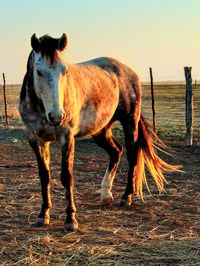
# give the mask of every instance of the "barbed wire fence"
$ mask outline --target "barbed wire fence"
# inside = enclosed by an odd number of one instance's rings
[[[161,81],[158,79],[162,78],[155,75],[153,87],[154,87],[154,95],[156,122],[156,133],[165,139],[184,140],[185,138],[186,127],[185,124],[185,94],[186,82],[184,79],[179,81],[173,81],[174,77],[167,77],[170,79],[167,81]],[[6,83],[6,89],[7,109],[9,126],[15,126],[13,127],[23,126],[18,110],[20,89],[21,89],[22,80],[19,80],[18,85],[10,85],[9,79]],[[194,141],[200,141],[200,79],[194,78],[192,84],[193,92],[194,117],[193,125],[193,133]],[[142,106],[142,112],[147,121],[153,126],[152,103],[150,76],[149,79],[150,80],[142,82],[143,93]],[[0,85],[0,127],[6,126],[5,115],[5,106],[3,92],[3,84]]]
[[[161,136],[165,139],[173,140],[185,140],[186,134],[186,112],[187,108],[186,101],[186,80],[178,81],[155,82],[153,86],[154,92],[154,100],[155,104],[152,109],[152,97],[151,86],[148,82],[143,84],[143,91],[142,112],[148,121],[153,125],[153,121],[156,121],[155,126],[157,134]],[[193,133],[194,140],[199,142],[200,138],[200,83],[198,79],[193,79],[192,86],[192,92],[191,96],[193,96],[192,106],[193,106],[194,113],[191,114],[192,122],[190,125],[190,129]],[[153,108],[154,112],[151,112]]]

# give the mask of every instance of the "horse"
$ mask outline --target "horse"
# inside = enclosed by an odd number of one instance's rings
[[[160,192],[164,190],[165,177],[163,172],[178,171],[178,167],[167,163],[158,156],[155,145],[158,139],[151,128],[141,114],[142,87],[139,77],[132,69],[115,59],[107,57],[102,57],[76,64],[65,63],[63,52],[67,45],[67,37],[64,32],[60,38],[53,38],[48,35],[37,38],[36,33],[31,36],[31,45],[32,49],[29,55],[27,63],[27,70],[25,74],[20,94],[19,112],[26,128],[27,139],[36,156],[41,184],[42,198],[42,205],[34,225],[39,227],[49,225],[51,204],[50,185],[51,176],[49,167],[50,161],[50,153],[49,149],[51,141],[57,141],[61,150],[61,182],[66,191],[66,218],[64,227],[65,231],[74,231],[78,229],[74,196],[74,177],[73,173],[75,138],[92,137],[95,143],[106,151],[109,156],[109,163],[101,184],[101,204],[108,204],[113,201],[112,186],[118,167],[123,150],[122,145],[118,143],[112,132],[112,128],[115,121],[119,121],[122,125],[125,141],[126,153],[129,167],[126,188],[120,202],[122,206],[131,204],[133,195],[143,198],[143,184],[148,187],[145,170],[146,165]]]

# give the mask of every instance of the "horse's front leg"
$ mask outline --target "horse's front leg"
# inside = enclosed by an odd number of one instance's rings
[[[39,175],[41,184],[42,194],[42,205],[36,221],[34,225],[34,226],[41,227],[39,226],[49,225],[50,221],[50,217],[49,213],[52,205],[51,201],[50,188],[50,178],[51,180],[50,173],[49,165],[50,161],[50,155],[49,146],[50,142],[44,142],[40,143],[34,140],[29,140],[29,143],[35,153],[38,165]]]
[[[64,141],[62,140],[61,148],[62,152],[62,160],[61,179],[62,185],[65,187],[66,191],[66,198],[67,204],[66,215],[65,230],[68,231],[74,231],[78,229],[78,223],[76,219],[76,209],[74,201],[74,180],[73,173],[74,153],[74,147],[75,145],[74,136],[67,136]]]

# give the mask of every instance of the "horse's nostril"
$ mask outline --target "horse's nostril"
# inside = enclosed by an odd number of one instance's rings
[[[65,119],[66,115],[66,114],[63,110],[62,115],[62,121]]]
[[[48,116],[49,121],[53,124],[54,122],[55,121],[53,116],[52,113],[49,113]]]
[[[51,112],[49,113],[48,114],[48,118],[49,122],[52,126],[56,126],[61,124],[61,123],[64,119],[66,115],[65,112],[59,113],[61,114],[56,115]]]

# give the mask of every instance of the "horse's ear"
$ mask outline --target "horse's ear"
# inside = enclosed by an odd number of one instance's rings
[[[67,37],[65,33],[63,33],[63,34],[59,40],[58,43],[58,50],[61,51],[62,51],[66,48],[67,44]]]
[[[31,44],[32,48],[35,52],[39,52],[40,50],[40,40],[37,38],[35,33],[34,33],[31,38]]]

